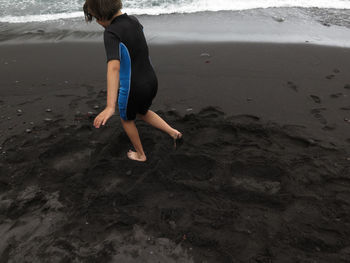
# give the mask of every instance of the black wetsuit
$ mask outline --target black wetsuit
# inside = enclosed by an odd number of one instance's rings
[[[120,60],[120,83],[118,95],[118,105],[121,118],[125,120],[131,120],[135,119],[137,113],[146,114],[157,92],[158,87],[158,83],[156,75],[150,60],[148,48],[143,31],[143,27],[139,22],[135,16],[125,13],[114,18],[109,26],[105,28],[104,37],[104,41],[106,52],[107,62],[114,59]]]

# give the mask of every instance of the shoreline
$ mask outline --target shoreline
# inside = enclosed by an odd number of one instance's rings
[[[350,47],[350,25],[339,21],[340,17],[327,16],[317,9],[297,8],[268,8],[266,9],[258,9],[238,11],[208,11],[186,14],[165,14],[156,16],[144,15],[137,16],[144,28],[145,35],[149,44],[174,44],[198,42],[204,43],[209,42],[224,42],[281,43],[307,43],[328,46]],[[7,33],[0,36],[0,45],[8,44],[32,43],[83,42],[102,42],[103,29],[95,23],[88,24],[82,19],[73,19],[42,22],[22,23],[16,24],[0,23],[0,30]],[[338,15],[346,17],[346,13]]]

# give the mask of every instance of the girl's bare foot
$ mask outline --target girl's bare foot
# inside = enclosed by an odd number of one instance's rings
[[[130,150],[129,150],[127,154],[128,158],[132,160],[143,162],[145,162],[147,159],[145,155],[142,155],[137,152]]]

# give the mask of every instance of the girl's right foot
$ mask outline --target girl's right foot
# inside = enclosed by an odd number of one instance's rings
[[[142,155],[137,152],[130,150],[129,150],[127,154],[128,158],[132,160],[143,162],[145,162],[147,159],[145,155]]]

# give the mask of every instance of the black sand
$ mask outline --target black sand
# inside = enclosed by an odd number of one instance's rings
[[[104,51],[102,44],[62,44],[4,45],[0,48],[1,96],[0,142],[1,146],[0,179],[0,262],[347,262],[350,255],[350,157],[349,112],[350,80],[347,70],[350,66],[350,49],[303,45],[228,43],[212,43],[173,45],[154,45],[150,47],[151,57],[159,78],[159,92],[152,108],[184,134],[184,143],[174,151],[170,137],[137,121],[148,160],[145,164],[136,163],[125,158],[130,145],[116,114],[105,127],[96,130],[92,125],[93,117],[103,109],[106,100]]]

